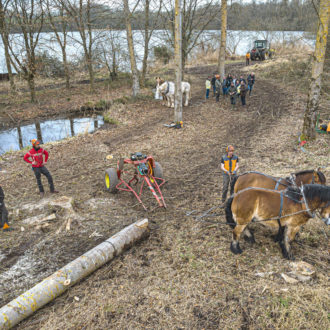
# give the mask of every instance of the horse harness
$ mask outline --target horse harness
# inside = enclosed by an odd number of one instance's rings
[[[169,93],[170,85],[168,81],[166,81],[167,85],[166,92],[165,90],[165,95],[167,95]]]

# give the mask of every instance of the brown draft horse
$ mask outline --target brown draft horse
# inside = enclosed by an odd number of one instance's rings
[[[299,188],[295,187],[290,187],[285,190],[278,191],[262,188],[257,188],[251,187],[240,191],[228,200],[226,207],[226,217],[227,223],[233,228],[233,238],[230,248],[234,254],[242,253],[239,243],[240,236],[244,232],[251,243],[255,242],[253,234],[247,227],[251,222],[259,222],[264,225],[276,228],[279,228],[280,238],[279,242],[282,249],[283,256],[289,259],[294,259],[290,246],[290,244],[294,239],[301,226],[305,224],[309,219],[314,217],[314,211],[318,210],[322,219],[326,224],[330,224],[330,186],[314,184],[307,184]]]
[[[326,184],[326,179],[323,173],[319,170],[306,170],[294,173],[290,177],[284,178],[275,177],[271,176],[258,172],[254,172],[254,171],[241,174],[233,180],[231,184],[234,185],[234,193],[235,193],[248,187],[257,187],[271,189],[279,190],[283,190],[290,186],[295,185],[300,186],[304,184]]]

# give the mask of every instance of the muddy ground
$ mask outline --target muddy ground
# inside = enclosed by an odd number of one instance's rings
[[[62,196],[73,197],[73,209],[81,218],[73,222],[69,231],[64,228],[57,234],[64,221],[63,213],[44,202],[57,198],[47,194],[43,202],[39,200],[35,179],[29,166],[22,159],[24,151],[4,155],[0,175],[11,217],[13,231],[0,235],[0,306],[6,303],[45,277],[134,221],[147,217],[151,222],[149,237],[87,278],[18,326],[23,329],[95,329],[114,328],[137,329],[203,329],[232,328],[250,329],[273,328],[328,328],[329,301],[328,297],[329,231],[319,219],[311,220],[299,234],[293,248],[296,259],[305,261],[315,266],[316,274],[310,281],[293,285],[285,282],[280,274],[290,271],[290,263],[282,257],[279,245],[271,240],[272,231],[257,224],[253,225],[257,242],[254,246],[242,241],[243,254],[238,256],[232,254],[229,249],[231,229],[223,225],[225,218],[222,209],[214,210],[215,216],[198,221],[186,214],[192,211],[199,213],[220,204],[222,180],[220,170],[220,159],[227,144],[234,144],[240,160],[240,172],[255,170],[274,175],[285,176],[296,171],[320,167],[329,181],[329,137],[321,135],[302,152],[297,146],[297,136],[301,125],[306,96],[289,90],[275,81],[257,78],[254,91],[245,108],[238,104],[232,108],[228,99],[222,99],[219,105],[213,99],[204,100],[204,79],[216,69],[207,65],[187,69],[187,76],[192,82],[192,104],[184,110],[184,128],[180,130],[165,128],[163,124],[172,122],[173,110],[163,107],[156,100],[141,100],[131,104],[111,107],[111,116],[119,123],[93,133],[46,145],[50,155],[48,167]],[[115,160],[136,151],[151,154],[162,164],[167,182],[163,189],[168,208],[145,213],[135,199],[124,191],[112,196],[104,190],[104,169],[115,166]],[[55,213],[58,218],[44,228],[26,224],[25,220],[35,215]],[[235,74],[246,73],[242,64],[231,64],[229,70]],[[154,201],[146,194],[143,201],[152,209]],[[106,160],[109,154],[114,156],[114,160]],[[263,278],[255,274],[266,273]],[[37,208],[44,203],[45,207]]]

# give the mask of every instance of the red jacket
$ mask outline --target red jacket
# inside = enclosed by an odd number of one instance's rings
[[[47,162],[48,158],[48,154],[49,155],[47,151],[41,148],[40,148],[37,150],[36,151],[33,147],[29,152],[25,154],[24,158],[24,162],[25,161],[33,165],[31,166],[33,167],[42,167],[45,162]],[[45,155],[45,159],[43,159],[43,155]],[[32,161],[28,159],[31,158],[32,160]]]

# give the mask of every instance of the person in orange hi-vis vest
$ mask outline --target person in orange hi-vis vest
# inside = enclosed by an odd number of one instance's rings
[[[250,54],[248,51],[246,54],[246,64],[248,67],[250,60]]]
[[[229,185],[233,179],[237,176],[237,171],[239,167],[238,161],[239,162],[238,156],[234,155],[234,146],[230,145],[226,147],[226,153],[221,159],[221,169],[223,172],[223,181],[222,198],[222,202],[223,204],[226,200]],[[234,188],[232,185],[230,193],[232,196]]]

